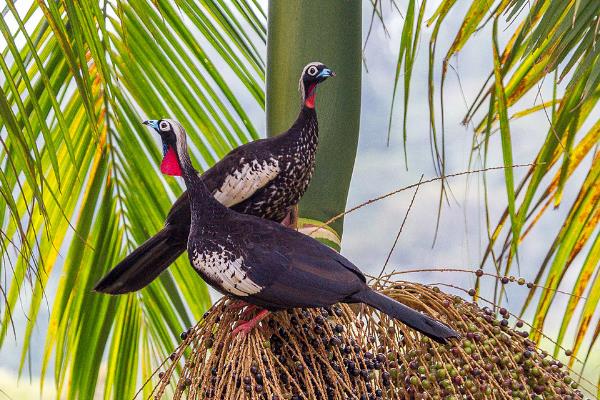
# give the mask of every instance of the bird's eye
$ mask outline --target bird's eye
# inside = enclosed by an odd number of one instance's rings
[[[162,131],[168,131],[170,126],[169,127],[169,123],[165,121],[161,121],[159,125],[159,129]]]
[[[316,75],[318,71],[317,67],[313,66],[312,66],[308,68],[307,72],[310,76],[314,76]]]

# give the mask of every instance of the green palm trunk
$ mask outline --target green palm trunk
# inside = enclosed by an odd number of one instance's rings
[[[287,129],[297,114],[300,104],[297,90],[299,73],[308,62],[321,61],[336,72],[337,76],[319,87],[316,107],[319,120],[320,135],[316,172],[309,189],[300,203],[301,217],[325,221],[344,210],[355,158],[359,132],[361,75],[361,2],[308,0],[269,1],[267,63],[267,131],[269,136],[275,135]],[[339,218],[332,226],[341,235],[344,221]]]

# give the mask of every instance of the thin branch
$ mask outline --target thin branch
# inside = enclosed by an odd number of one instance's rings
[[[543,162],[539,163],[517,164],[507,167],[503,166],[491,167],[475,170],[461,172],[433,178],[414,184],[409,185],[366,201],[356,206],[352,207],[337,215],[336,215],[320,225],[308,234],[310,235],[314,233],[342,217],[355,211],[363,207],[384,199],[399,193],[416,187],[420,185],[430,183],[449,178],[457,177],[471,174],[497,170],[502,170],[506,168],[516,168],[529,167],[544,164]]]
[[[378,279],[382,276],[385,269],[387,265],[396,246],[406,221],[415,199],[424,176],[424,174],[422,174],[416,188],[408,208],[406,212],[398,232],[396,236],[393,244],[388,254],[384,264],[379,274]]]

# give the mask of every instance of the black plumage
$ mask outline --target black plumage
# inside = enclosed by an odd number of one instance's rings
[[[299,307],[315,307],[330,306],[337,302],[354,303],[364,303],[374,307],[437,341],[444,342],[449,338],[459,336],[456,332],[439,322],[371,289],[360,270],[343,256],[312,238],[274,222],[239,213],[225,207],[214,199],[194,170],[187,152],[185,132],[177,122],[169,120],[169,127],[160,133],[165,138],[175,143],[191,203],[191,227],[187,245],[190,262],[203,279],[223,293],[270,311]]]
[[[312,177],[318,141],[318,124],[314,104],[316,85],[335,74],[322,63],[309,63],[303,70],[300,79],[300,89],[302,104],[298,117],[289,130],[275,137],[254,141],[236,148],[199,177],[212,194],[225,205],[239,212],[281,222],[304,194]],[[132,252],[99,281],[95,288],[96,291],[113,294],[120,294],[138,290],[150,283],[185,251],[190,227],[190,205],[187,192],[184,192],[173,205],[167,216],[164,228]],[[179,165],[167,166],[165,171],[163,162],[162,171],[172,175],[180,175]],[[174,148],[164,141],[165,161]],[[147,121],[158,131],[162,121]]]

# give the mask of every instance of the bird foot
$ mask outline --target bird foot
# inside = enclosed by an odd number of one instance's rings
[[[250,320],[242,323],[239,323],[237,327],[232,331],[232,335],[235,336],[239,334],[243,337],[250,333],[255,326],[270,313],[268,310],[263,309],[254,317]]]

